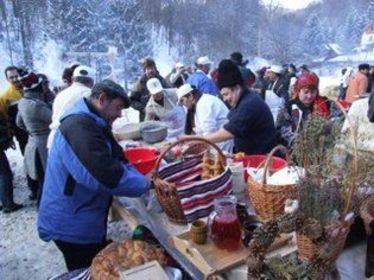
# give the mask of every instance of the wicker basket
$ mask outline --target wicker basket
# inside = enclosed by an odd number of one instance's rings
[[[203,138],[197,137],[190,137],[190,138],[178,140],[171,145],[165,150],[161,153],[155,165],[155,169],[152,178],[153,182],[155,186],[156,193],[159,203],[171,222],[179,224],[187,224],[187,222],[178,193],[177,194],[176,183],[168,182],[160,178],[159,171],[159,166],[165,155],[174,147],[180,144],[191,141],[194,142],[202,142],[214,148],[218,153],[220,161],[224,166],[226,163],[225,156],[217,145]]]
[[[302,261],[309,261],[312,259],[319,249],[319,246],[306,236],[302,234],[296,233],[296,241],[298,249],[298,258]],[[335,243],[334,251],[332,255],[332,261],[336,261],[338,257],[343,249],[348,235],[350,226],[352,224],[348,224],[343,226],[340,230],[340,232],[337,237],[336,237],[330,241]]]
[[[264,174],[262,182],[258,182],[254,181],[250,176],[247,181],[249,194],[252,203],[255,209],[257,214],[261,217],[262,220],[268,220],[276,218],[284,213],[285,201],[288,199],[298,199],[298,184],[282,185],[273,185],[267,184],[266,179],[266,174],[270,164],[271,159],[275,152],[281,149],[287,149],[283,146],[277,146],[269,153],[264,166]]]

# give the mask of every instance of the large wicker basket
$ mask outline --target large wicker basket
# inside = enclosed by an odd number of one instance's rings
[[[186,224],[187,222],[177,190],[177,186],[176,183],[165,181],[167,180],[162,179],[159,173],[159,169],[160,163],[163,159],[166,154],[174,147],[178,145],[182,144],[186,142],[201,142],[209,146],[215,150],[218,154],[217,156],[224,167],[226,163],[225,157],[221,150],[218,146],[211,142],[203,138],[197,137],[188,138],[176,141],[165,150],[161,153],[155,165],[155,169],[152,178],[153,182],[155,186],[156,194],[159,202],[162,208],[171,222],[179,224]],[[189,155],[186,155],[186,158],[190,158],[190,152],[193,150],[189,150]],[[201,151],[201,147],[197,150]],[[202,157],[202,153],[200,156]]]
[[[266,179],[266,174],[268,169],[271,162],[271,159],[275,152],[282,149],[286,149],[285,146],[277,146],[269,153],[265,163],[264,170],[264,174],[263,178],[261,182],[254,181],[250,176],[247,181],[249,194],[252,203],[257,213],[262,220],[268,220],[276,218],[284,213],[285,203],[287,199],[298,199],[298,184],[282,185],[273,185],[267,184]]]

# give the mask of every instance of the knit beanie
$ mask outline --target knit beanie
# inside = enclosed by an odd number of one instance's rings
[[[23,89],[26,90],[31,90],[35,88],[42,82],[42,78],[38,76],[38,75],[31,71],[27,72],[25,70],[24,74],[23,72],[21,77],[20,75],[20,80],[23,86]]]
[[[239,85],[243,85],[243,81],[241,73],[238,67],[232,60],[228,59],[225,59],[220,62],[218,70],[218,78],[217,82],[219,89],[221,89],[225,87],[232,87],[239,84]]]

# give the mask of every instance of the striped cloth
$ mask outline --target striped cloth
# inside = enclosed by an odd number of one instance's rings
[[[86,269],[80,269],[65,273],[61,275],[49,278],[48,280],[92,280],[92,278],[91,273],[89,268],[84,268]]]
[[[202,171],[202,159],[200,155],[196,157],[193,157],[166,165],[160,168],[159,174],[160,178],[168,182],[176,183],[176,187],[187,222],[191,222],[197,219],[208,216],[214,209],[214,199],[231,193],[232,189],[232,176],[231,171],[227,168],[223,173],[216,177],[206,180],[201,180],[200,178]]]

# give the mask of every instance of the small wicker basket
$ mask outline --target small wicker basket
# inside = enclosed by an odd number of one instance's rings
[[[285,201],[288,199],[298,199],[298,184],[282,185],[273,185],[267,184],[266,179],[266,174],[270,164],[271,159],[275,152],[282,149],[285,150],[287,149],[283,146],[277,146],[269,153],[264,166],[264,173],[263,177],[262,182],[254,181],[250,176],[248,179],[248,190],[251,201],[255,209],[257,214],[261,217],[262,220],[268,220],[276,218],[284,213]]]
[[[298,249],[298,258],[302,261],[309,261],[313,259],[313,258],[320,248],[319,245],[314,242],[309,238],[303,234],[297,233],[296,236],[296,241]],[[345,245],[346,240],[351,224],[347,224],[342,226],[339,230],[339,234],[331,241],[335,243],[334,251],[331,258],[332,261],[336,261],[338,257],[342,251]]]

